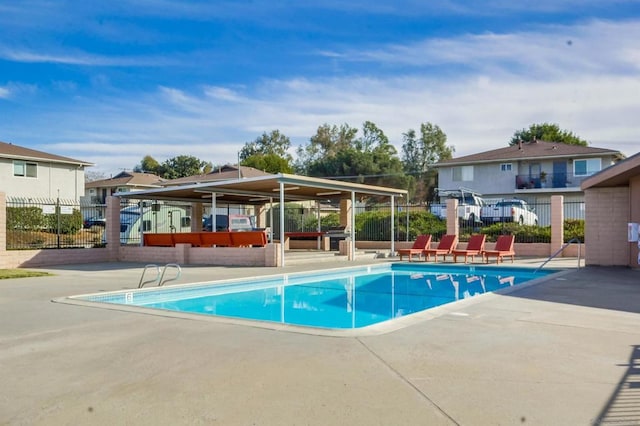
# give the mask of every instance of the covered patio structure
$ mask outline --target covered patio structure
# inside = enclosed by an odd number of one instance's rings
[[[119,210],[120,202],[116,199],[157,200],[192,203],[192,231],[201,231],[203,206],[209,203],[215,213],[217,205],[250,205],[256,208],[257,227],[264,228],[266,224],[266,206],[276,203],[283,207],[286,202],[317,201],[315,202],[340,201],[340,222],[348,232],[347,258],[353,260],[355,256],[355,213],[354,208],[357,199],[367,197],[388,198],[391,209],[391,235],[394,235],[394,215],[396,198],[406,196],[406,190],[286,174],[276,174],[267,176],[187,185],[182,186],[118,194],[108,203],[107,222],[107,242],[120,240],[119,226],[109,226],[109,224],[119,224]],[[279,208],[279,235],[275,235],[265,248],[234,248],[234,257],[222,256],[222,250],[229,249],[220,247],[202,247],[195,250],[217,250],[216,256],[217,264],[240,265],[247,265],[246,260],[242,260],[244,253],[251,258],[259,250],[264,250],[264,262],[260,262],[260,255],[250,263],[259,266],[285,266],[285,215],[284,208]],[[188,247],[169,248],[181,253],[175,261],[181,260],[185,263],[206,263],[205,259],[214,259],[200,251],[192,257]],[[109,244],[109,249],[127,252],[138,260],[145,260],[146,256],[137,250],[135,254],[130,249],[148,249],[144,247],[122,247],[118,244]],[[271,213],[270,223],[274,225],[273,209],[269,209]],[[390,252],[395,252],[394,242],[392,238]],[[123,253],[114,253],[116,258],[123,258]],[[216,229],[214,213],[212,229]],[[319,232],[320,215],[318,209],[318,230]],[[161,247],[147,247],[156,250]],[[246,253],[236,251],[245,249]]]

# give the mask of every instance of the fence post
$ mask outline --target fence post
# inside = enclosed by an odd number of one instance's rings
[[[7,214],[6,197],[6,193],[0,191],[0,260],[6,252],[7,240],[7,231],[6,224]],[[0,262],[0,267],[4,267],[2,262]]]
[[[108,196],[106,202],[107,202],[106,215],[105,234],[107,243],[108,257],[110,261],[115,261],[119,260],[120,240],[120,200],[118,197]]]
[[[61,212],[59,195],[56,200],[56,207],[55,207],[57,227],[56,234],[57,249],[61,248],[60,240],[61,230]]]
[[[446,202],[447,215],[446,220],[447,234],[459,236],[459,221],[457,209],[458,209],[458,199],[447,199]]]
[[[551,242],[549,256],[561,248],[564,243],[564,196],[560,195],[551,195]]]

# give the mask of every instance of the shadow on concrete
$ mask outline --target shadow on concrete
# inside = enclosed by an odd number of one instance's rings
[[[560,277],[551,279],[542,285],[523,288],[507,295],[511,297],[518,297],[544,301],[599,308],[635,313],[640,313],[640,271],[624,267],[587,267],[564,274]]]
[[[633,345],[628,364],[621,364],[627,367],[627,369],[607,403],[592,424],[595,425],[640,425],[640,345]]]

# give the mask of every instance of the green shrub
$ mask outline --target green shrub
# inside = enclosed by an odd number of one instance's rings
[[[7,220],[6,224],[8,230],[13,230],[34,231],[43,229],[45,226],[45,217],[42,212],[42,209],[38,207],[7,207]]]
[[[389,211],[370,211],[357,214],[355,217],[356,240],[373,241],[391,241],[391,215]],[[419,234],[431,234],[435,240],[446,232],[446,222],[440,219],[428,212],[422,211],[418,212],[409,212],[409,236],[408,240],[414,240]],[[402,241],[407,240],[407,218],[405,214],[395,216],[395,228],[397,240]]]
[[[496,241],[497,236],[505,234],[515,236],[515,242],[522,243],[530,243],[534,242],[547,243],[551,242],[551,230],[550,226],[543,227],[528,225],[520,225],[517,223],[508,222],[510,223],[500,223],[487,226],[481,229],[481,233],[486,234],[487,236],[487,241]]]
[[[568,242],[572,239],[576,238],[582,243],[584,243],[584,233],[585,221],[582,219],[566,219],[564,222],[564,242]]]
[[[515,223],[498,223],[483,228],[480,233],[487,234],[487,241],[495,241],[498,235],[505,234],[515,235],[515,241],[525,243],[537,242],[542,243],[551,243],[551,227],[532,226],[522,225]],[[584,243],[584,220],[578,219],[566,219],[564,222],[564,241],[566,242],[574,238],[578,238],[580,242]]]
[[[72,214],[60,214],[60,234],[76,234],[82,227],[82,217],[81,213],[78,209],[74,209]],[[50,232],[57,233],[58,229],[58,215],[54,214],[45,215],[45,227]]]
[[[329,228],[340,227],[340,217],[339,213],[331,213],[327,215],[320,218],[321,225],[321,230],[324,231],[328,230]],[[304,229],[307,231],[315,231],[317,228],[317,216],[307,216],[304,222]]]
[[[446,233],[446,221],[441,219],[427,211],[409,211],[409,234],[407,239],[407,228],[406,224],[407,220],[406,214],[396,215],[397,221],[396,227],[398,232],[398,240],[401,241],[407,240],[411,241],[415,240],[418,235],[425,234],[430,234],[436,240]]]

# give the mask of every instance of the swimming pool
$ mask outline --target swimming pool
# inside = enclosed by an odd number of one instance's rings
[[[538,271],[535,275],[532,269],[509,267],[444,265],[396,263],[363,267],[349,268],[230,281],[182,285],[76,296],[71,299],[183,313],[326,329],[359,329],[415,314],[436,307],[522,284],[558,271],[554,270]]]

